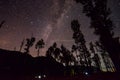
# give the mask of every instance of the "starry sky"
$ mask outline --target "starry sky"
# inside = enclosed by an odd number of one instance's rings
[[[71,49],[71,47],[74,42],[72,38],[72,35],[73,33],[71,29],[71,21],[74,19],[78,19],[80,24],[81,24],[81,29],[85,36],[85,38],[87,42],[92,41],[94,41],[98,39],[98,36],[95,36],[93,33],[93,29],[90,29],[89,26],[90,21],[82,12],[82,6],[81,4],[77,4],[72,0],[0,0],[0,21],[1,23],[4,19],[6,21],[0,29],[0,48],[4,49],[13,50],[14,50],[15,47],[17,51],[19,50],[21,42],[24,39],[29,38],[33,35],[36,39],[36,41],[41,39],[42,38],[44,39],[45,43],[45,47],[41,52],[42,54],[40,55],[44,55],[47,49],[56,41],[59,47],[62,43],[63,44],[69,49]],[[109,0],[108,5],[111,8],[112,14],[110,15],[116,27],[114,30],[115,34],[115,36],[119,36],[120,38],[120,0]],[[37,54],[37,52],[34,47],[29,50],[31,50],[30,53],[32,56],[36,56]]]

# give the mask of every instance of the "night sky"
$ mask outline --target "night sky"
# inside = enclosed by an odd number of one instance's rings
[[[50,47],[56,41],[59,47],[62,44],[64,44],[69,50],[74,42],[72,38],[72,35],[73,33],[71,29],[71,21],[74,19],[78,19],[80,24],[81,24],[81,29],[85,36],[85,40],[86,38],[87,42],[94,41],[98,39],[98,37],[93,34],[93,29],[91,29],[89,28],[89,24],[90,20],[82,13],[82,6],[81,4],[77,4],[72,0],[0,0],[0,21],[1,23],[4,19],[6,21],[0,29],[0,48],[11,50],[14,50],[15,47],[17,51],[18,50],[19,50],[21,42],[24,39],[29,38],[32,36],[36,37],[37,40],[43,38],[45,42],[45,47],[42,51],[42,52],[40,53],[45,54],[46,51],[48,47]],[[115,35],[120,37],[120,0],[109,0],[108,5],[111,9],[112,11],[111,17],[113,21],[116,28],[114,29]],[[31,52],[30,52],[32,56],[36,56],[37,54],[36,49],[35,51],[34,45],[32,49],[31,47]]]

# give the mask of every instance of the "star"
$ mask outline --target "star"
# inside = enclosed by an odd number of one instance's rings
[[[43,38],[46,43],[46,46],[43,54],[45,54],[45,50],[47,50],[53,43],[53,41],[58,41],[56,42],[60,45],[59,46],[64,43],[64,46],[65,44],[67,48],[71,49],[71,47],[74,41],[71,40],[73,40],[72,37],[73,33],[71,29],[71,21],[78,18],[81,25],[82,30],[85,35],[86,40],[89,41],[93,40],[97,40],[97,36],[93,36],[93,32],[89,26],[89,18],[86,17],[82,12],[82,6],[81,4],[77,4],[73,1],[75,0],[0,0],[0,21],[1,23],[3,19],[4,20],[6,21],[5,26],[3,23],[3,25],[0,29],[0,41],[4,41],[5,42],[0,44],[0,48],[11,50],[11,46],[12,48],[16,46],[16,50],[19,49],[19,45],[23,38],[27,38],[31,37],[31,32],[36,39],[37,42],[40,38]],[[119,12],[120,1],[119,4],[117,0],[113,1],[114,0],[109,0],[109,5],[111,9],[112,7],[112,16],[111,16],[113,20],[117,26],[115,30],[116,34],[120,35],[119,34],[120,32],[119,31],[120,27],[119,26],[120,21],[116,22],[120,17]],[[33,46],[31,49],[31,55],[35,57],[36,53]],[[7,48],[6,46],[7,44]]]
[[[69,18],[69,16],[66,16],[66,18]]]
[[[33,25],[35,23],[32,21],[29,23]]]

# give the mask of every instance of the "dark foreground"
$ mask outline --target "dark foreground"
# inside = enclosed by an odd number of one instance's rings
[[[36,77],[34,76],[27,76],[13,75],[2,75],[0,76],[0,80],[120,80],[120,73],[95,73],[97,74],[88,75],[84,75],[70,76],[45,76],[45,78],[43,78],[40,76]]]
[[[54,59],[51,57],[32,57],[31,55],[15,51],[11,51],[0,49],[0,80],[120,80],[120,73],[96,73],[89,75],[91,74],[86,73],[83,75],[84,74],[80,74],[80,71],[84,69],[85,71],[87,70],[88,72],[92,72],[91,70],[95,67],[89,67],[83,68],[80,66],[69,67],[65,67],[60,63],[59,63]],[[70,69],[74,69],[76,70],[74,71],[79,73],[76,73],[80,75],[72,76],[62,76],[65,75],[65,71],[69,73],[72,70]],[[68,74],[66,73],[66,75],[70,75]],[[57,76],[54,76],[55,75]]]

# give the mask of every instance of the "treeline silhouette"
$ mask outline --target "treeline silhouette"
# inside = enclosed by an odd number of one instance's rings
[[[102,48],[107,51],[110,55],[111,58],[114,63],[117,70],[118,71],[120,71],[120,48],[119,37],[114,37],[114,35],[113,28],[116,26],[114,26],[112,21],[110,17],[111,11],[110,12],[110,8],[107,7],[107,1],[109,0],[74,0],[78,3],[81,3],[83,6],[83,12],[86,16],[90,18],[91,22],[91,23],[90,27],[93,28],[94,28],[94,33],[100,37],[99,40],[103,47]]]
[[[46,76],[53,75],[74,75],[83,74],[86,72],[90,73],[103,72],[101,71],[115,72],[115,68],[109,56],[109,55],[105,49],[102,48],[104,47],[100,42],[96,41],[95,43],[91,42],[90,41],[89,48],[87,48],[85,38],[84,40],[84,36],[80,28],[80,24],[79,24],[78,20],[73,20],[71,23],[71,28],[73,32],[73,36],[74,42],[75,42],[71,48],[71,50],[69,50],[62,44],[60,48],[58,47],[56,42],[54,42],[52,46],[50,46],[46,52],[46,56],[40,56],[40,49],[43,48],[44,48],[45,43],[43,39],[38,40],[36,43],[35,42],[36,38],[32,36],[31,38],[23,39],[22,43],[21,41],[20,50],[18,51],[9,51],[0,49],[0,61],[1,67],[0,65],[0,70],[2,74],[8,74],[31,75],[48,75]],[[35,48],[37,49],[37,57],[35,57],[35,58],[30,55],[30,48],[35,44]],[[24,52],[21,52],[21,51],[24,46]],[[102,63],[104,63],[104,68],[103,70]],[[102,59],[103,61],[103,62],[101,61]]]
[[[45,47],[45,43],[43,39],[41,39],[36,42],[36,38],[32,36],[32,37],[25,39],[22,40],[19,51],[9,51],[1,49],[0,50],[0,73],[3,74],[12,74],[10,73],[24,75],[24,74],[31,75],[74,75],[90,73],[103,72],[115,72],[117,68],[117,71],[119,71],[120,67],[119,58],[120,60],[120,47],[119,40],[118,38],[114,38],[114,33],[112,30],[114,25],[109,17],[110,13],[110,9],[108,8],[107,7],[107,0],[74,0],[78,3],[81,2],[79,3],[83,4],[83,13],[85,13],[91,20],[91,25],[90,27],[95,29],[95,34],[100,36],[99,41],[93,42],[91,41],[86,47],[86,41],[84,37],[84,35],[81,30],[80,24],[78,20],[72,20],[71,23],[71,31],[73,31],[73,35],[70,36],[74,39],[74,44],[72,45],[71,50],[67,49],[62,43],[59,49],[56,42],[52,43],[54,44],[50,46],[46,52],[46,56],[40,56],[40,54],[42,54],[40,50]],[[33,47],[34,43],[35,45],[35,49],[37,49],[37,57],[32,57],[30,54],[30,48]],[[1,27],[4,22],[2,22],[0,26],[1,29]],[[22,49],[24,49],[24,52],[22,52]]]
[[[64,68],[63,65],[55,61],[53,58],[41,56],[42,57],[32,57],[31,55],[22,53],[17,51],[11,51],[0,49],[0,77],[2,77],[2,75],[7,76],[15,75],[19,75],[23,76],[26,75],[30,76],[31,74],[31,76],[46,75],[48,76],[63,75]]]

